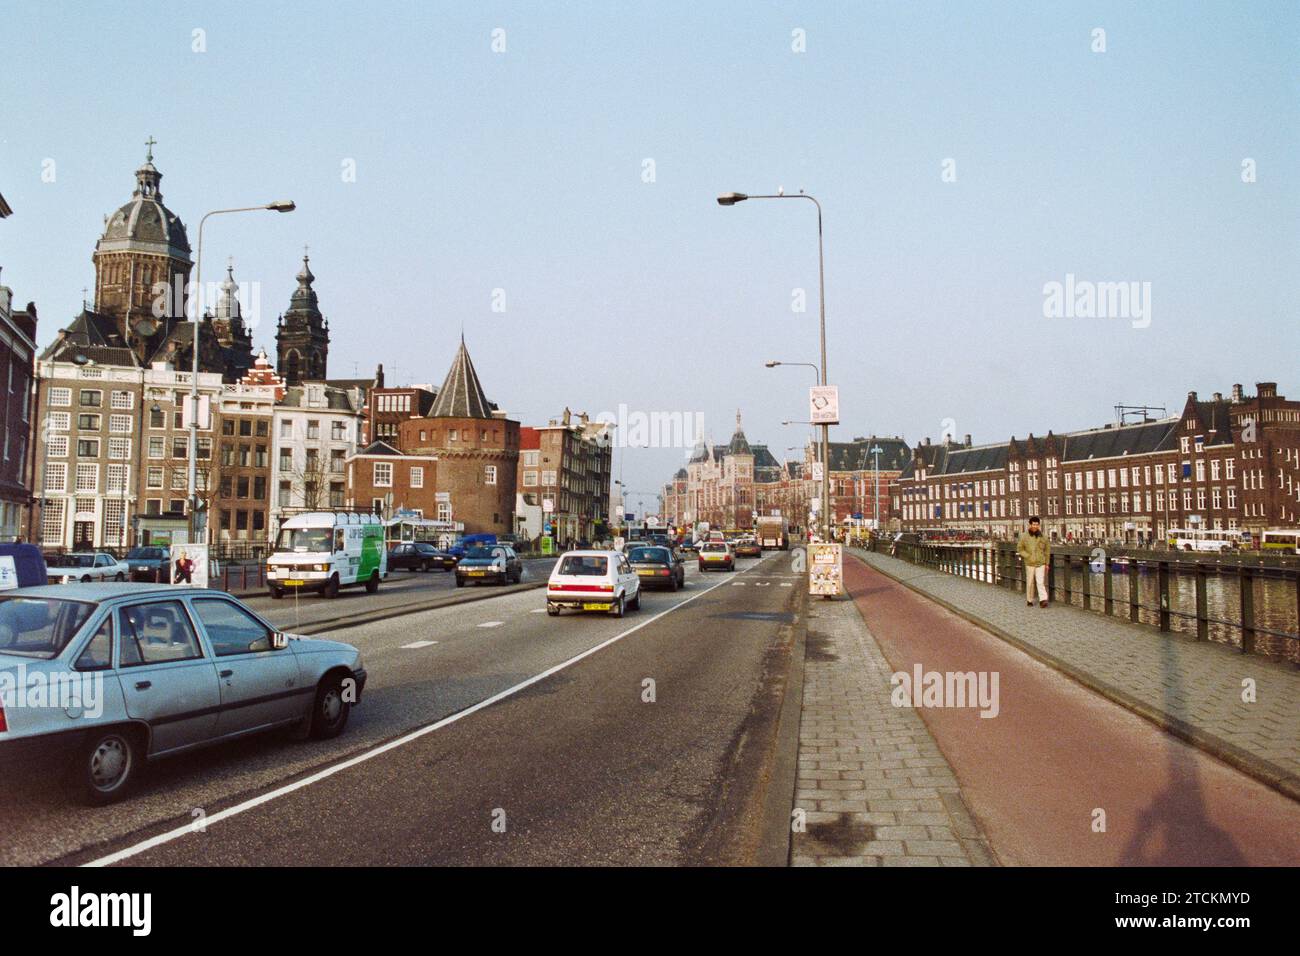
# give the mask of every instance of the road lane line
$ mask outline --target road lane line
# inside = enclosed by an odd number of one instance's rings
[[[512,696],[617,642],[691,602],[728,583],[724,580],[685,598],[676,604],[608,639],[515,685],[433,723],[415,729],[396,739],[321,770],[304,778],[205,817],[205,828],[273,801],[403,746]],[[181,826],[84,864],[88,868],[107,867],[178,839],[195,831],[191,821]]]
[[[402,649],[418,649],[438,644],[438,642],[436,641],[423,640],[414,642],[401,646]]]
[[[482,628],[494,628],[503,625],[504,621],[489,621],[478,624],[477,627]]]

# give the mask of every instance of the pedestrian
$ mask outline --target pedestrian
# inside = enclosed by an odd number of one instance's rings
[[[1046,584],[1046,573],[1050,555],[1050,544],[1041,532],[1041,524],[1039,516],[1033,515],[1029,517],[1028,532],[1020,535],[1016,551],[1023,561],[1025,569],[1027,606],[1033,607],[1036,584],[1040,599],[1040,607],[1048,607],[1048,592]]]

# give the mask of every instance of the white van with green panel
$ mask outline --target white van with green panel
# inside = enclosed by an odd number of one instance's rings
[[[379,515],[324,511],[298,514],[286,519],[281,526],[273,552],[267,560],[267,587],[273,598],[279,599],[289,590],[315,591],[333,599],[342,587],[363,586],[373,594],[388,574],[384,524]]]

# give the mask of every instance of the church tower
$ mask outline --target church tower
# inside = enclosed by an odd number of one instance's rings
[[[319,309],[317,296],[312,287],[315,278],[309,267],[309,258],[304,254],[302,270],[297,275],[298,287],[292,295],[289,309],[280,316],[276,333],[277,353],[277,370],[289,386],[296,386],[305,381],[325,381],[329,338],[328,323]]]
[[[128,343],[143,364],[173,325],[185,318],[186,289],[192,266],[191,251],[183,222],[163,204],[160,186],[162,175],[153,164],[152,147],[156,142],[149,138],[146,162],[136,170],[136,185],[131,200],[105,219],[105,228],[92,256],[96,274],[94,311],[112,320],[123,341]]]
[[[241,306],[237,295],[238,287],[233,277],[233,261],[228,261],[227,277],[222,283],[213,320],[213,326],[217,339],[227,356],[227,365],[225,380],[231,382],[238,381],[253,365],[253,349],[252,336],[243,320]]]

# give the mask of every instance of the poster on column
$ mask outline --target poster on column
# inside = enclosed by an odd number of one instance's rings
[[[191,584],[196,587],[207,588],[209,584],[209,571],[208,548],[206,544],[172,544],[170,554],[172,565],[172,573],[171,580],[173,584]],[[189,561],[189,581],[184,581],[182,561]]]
[[[809,595],[838,596],[844,593],[843,576],[842,544],[830,542],[812,542],[808,546]]]

